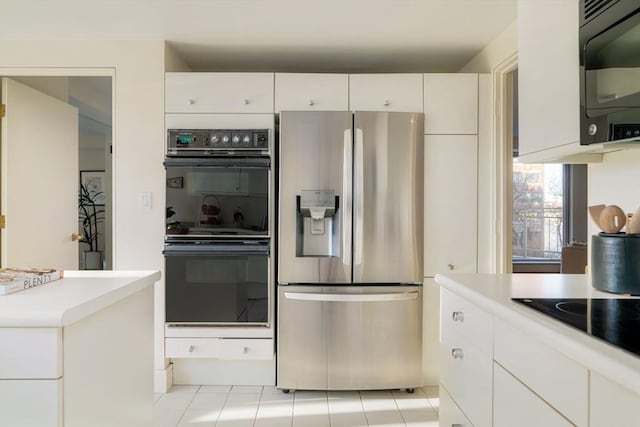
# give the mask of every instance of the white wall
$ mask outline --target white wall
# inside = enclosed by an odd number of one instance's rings
[[[481,120],[478,154],[478,273],[485,273],[498,272],[497,257],[491,255],[495,250],[499,234],[494,232],[497,219],[496,198],[496,172],[498,151],[496,146],[497,142],[496,131],[494,124],[496,120],[496,102],[495,73],[496,68],[514,55],[517,51],[517,23],[515,19],[502,33],[466,64],[459,72],[491,73],[490,93],[485,99],[486,103],[484,110],[488,115]],[[483,129],[482,125],[488,126]]]
[[[114,202],[114,268],[122,270],[162,270],[164,260],[161,253],[163,246],[164,206],[164,172],[162,164],[164,147],[164,41],[98,41],[76,40],[71,41],[33,40],[24,41],[0,40],[0,75],[28,75],[30,70],[38,68],[51,68],[51,75],[61,75],[61,69],[85,68],[84,76],[95,72],[113,72],[115,93],[114,100],[114,184],[113,188]],[[163,337],[164,313],[157,308],[164,306],[164,286],[162,281],[156,284],[156,337]],[[163,369],[165,364],[162,338],[155,341],[155,370]],[[139,194],[143,191],[150,191],[152,195],[152,206],[150,210],[140,209]]]
[[[626,213],[634,213],[640,206],[640,193],[637,189],[640,182],[640,147],[624,150],[613,153],[605,154],[602,163],[593,163],[588,165],[588,205],[606,204],[607,205],[614,204],[620,206]],[[588,230],[588,245],[593,234],[597,234],[600,230],[589,219]]]

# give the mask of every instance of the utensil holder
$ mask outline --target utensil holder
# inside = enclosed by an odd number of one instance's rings
[[[591,264],[592,286],[600,291],[622,294],[640,295],[640,235],[620,233],[612,234],[600,233],[592,236]]]

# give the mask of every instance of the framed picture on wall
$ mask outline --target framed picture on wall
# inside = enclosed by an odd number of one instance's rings
[[[80,171],[80,183],[86,188],[90,198],[97,205],[105,205],[105,195],[104,191],[105,185],[105,170],[88,170],[86,171]]]

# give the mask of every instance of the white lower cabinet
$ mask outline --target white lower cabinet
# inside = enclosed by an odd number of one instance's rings
[[[63,379],[31,379],[29,380],[0,380],[0,407],[2,411],[0,418],[1,426],[46,427],[63,426]]]
[[[580,364],[533,337],[523,333],[515,327],[502,320],[496,319],[494,323],[494,359],[543,399],[564,415],[576,425],[586,427],[588,423],[588,398],[589,376],[588,369]]]
[[[494,406],[493,410],[494,416],[493,427],[569,427],[574,425],[555,410],[498,364],[494,362]]]
[[[636,427],[640,424],[640,420],[638,416],[638,411],[640,407],[640,395],[610,381],[594,372],[591,372],[590,379],[590,427]]]
[[[439,425],[442,427],[473,427],[472,424],[460,409],[445,388],[441,385],[439,392]]]
[[[446,290],[442,290],[441,298],[440,385],[450,393],[451,401],[440,402],[445,406],[444,412],[455,414],[458,409],[476,427],[490,427],[492,418],[492,369],[493,357],[491,349],[492,335],[490,316],[460,297]]]

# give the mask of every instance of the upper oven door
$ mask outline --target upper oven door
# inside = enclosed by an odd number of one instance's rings
[[[167,239],[185,235],[218,238],[262,238],[269,237],[270,198],[271,178],[269,158],[230,158],[169,158],[165,159],[166,178]]]
[[[261,325],[269,325],[269,303],[271,276],[269,256],[269,243],[265,241],[259,242],[217,243],[169,243],[165,245],[166,322],[170,324]]]
[[[581,75],[583,112],[581,127],[581,143],[586,144],[640,137],[640,14],[638,10],[617,21],[614,12],[623,13],[619,8],[629,3],[622,1],[588,23],[581,29],[583,74]],[[609,26],[603,29],[606,22]]]

